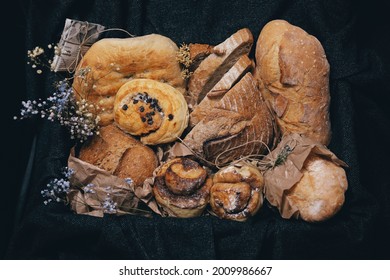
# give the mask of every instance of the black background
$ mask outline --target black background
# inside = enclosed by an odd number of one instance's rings
[[[363,259],[389,259],[390,197],[389,163],[390,153],[389,72],[390,26],[388,22],[389,4],[384,1],[301,1],[15,1],[2,11],[11,16],[11,21],[4,24],[2,88],[2,110],[5,126],[2,130],[3,145],[1,151],[1,233],[0,254],[4,259],[35,258],[39,259],[76,258],[98,259],[143,258],[171,259],[188,258],[231,258],[322,259],[334,258]],[[310,225],[294,221],[283,221],[267,208],[256,218],[244,224],[220,220],[209,217],[188,220],[162,219],[157,217],[151,222],[139,217],[94,219],[89,217],[76,217],[65,208],[58,205],[43,207],[39,194],[40,186],[57,174],[66,157],[66,152],[70,145],[65,132],[56,126],[39,120],[15,121],[11,118],[18,113],[21,101],[50,95],[50,77],[43,75],[39,78],[26,64],[26,51],[38,45],[42,46],[58,41],[66,17],[100,23],[106,26],[123,28],[136,35],[159,33],[167,36],[179,44],[183,42],[193,42],[217,44],[241,28],[249,26],[256,40],[263,25],[271,19],[284,18],[315,35],[323,44],[331,66],[332,121],[334,137],[330,146],[335,153],[352,167],[348,174],[350,187],[343,211],[331,221],[320,225]],[[36,154],[32,181],[28,184],[26,199],[20,196],[31,147],[36,134],[37,138]]]

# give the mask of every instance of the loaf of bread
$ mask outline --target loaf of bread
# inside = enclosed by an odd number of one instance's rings
[[[183,218],[194,217],[201,215],[209,202],[209,191],[212,183],[212,179],[208,175],[205,169],[193,160],[184,157],[180,157],[169,160],[160,167],[155,178],[153,188],[153,193],[157,202],[169,215]]]
[[[303,169],[303,176],[299,182],[286,192],[285,197],[293,207],[297,208],[299,212],[299,217],[304,220],[310,222],[318,222],[326,220],[335,215],[341,208],[344,203],[345,195],[344,195],[348,185],[346,174],[343,168],[328,160],[311,154],[305,161]]]
[[[95,135],[88,142],[84,143],[79,152],[78,158],[109,172],[121,178],[131,178],[135,186],[142,186],[146,178],[151,177],[158,164],[158,160],[153,150],[119,129],[119,128],[112,124],[100,128],[99,135]]]
[[[113,111],[115,96],[120,87],[128,81],[141,78],[150,79],[166,83],[175,88],[184,95],[185,91],[185,80],[182,78],[180,65],[176,58],[178,49],[177,45],[170,39],[164,36],[156,34],[148,35],[125,39],[113,38],[102,39],[93,44],[83,57],[76,70],[74,77],[73,87],[77,100],[85,99],[96,107],[97,114],[100,118],[100,125],[106,125],[110,123],[114,120],[114,115]]]
[[[191,76],[188,82],[188,95],[192,100],[191,105],[198,104],[213,87],[222,77],[236,62],[242,55],[248,55],[253,44],[253,36],[248,28],[243,28],[232,35],[223,42],[213,48],[213,52],[201,61],[199,65]]]
[[[255,76],[259,81],[264,97],[277,116],[277,122],[283,134],[290,133],[299,133],[325,145],[329,144],[331,137],[331,132],[329,114],[330,95],[329,90],[329,74],[330,68],[323,47],[317,39],[300,28],[282,20],[273,20],[265,25],[260,34],[257,42],[255,55],[256,61],[256,72]]]
[[[199,123],[209,112],[214,106],[217,102],[221,100],[226,93],[249,71],[252,69],[253,64],[251,60],[247,55],[243,55],[223,76],[206,95],[200,102],[199,104],[195,105],[193,110],[190,115],[190,127],[192,127]]]
[[[264,162],[270,161],[268,167],[264,173],[265,183],[265,197],[271,205],[277,208],[283,218],[299,218],[309,222],[320,222],[328,219],[335,215],[341,208],[344,203],[345,197],[345,193],[348,187],[348,182],[344,168],[348,166],[325,146],[311,139],[295,133],[284,135],[279,144],[264,160]]]
[[[254,166],[248,163],[241,163],[229,166],[222,169],[215,174],[213,178],[213,185],[210,190],[210,204],[213,212],[220,218],[238,221],[245,221],[247,218],[255,215],[263,204],[263,196],[264,178],[260,171]]]
[[[184,139],[184,144],[197,155],[218,166],[226,165],[233,161],[246,156],[265,154],[268,150],[272,148],[275,137],[274,122],[273,116],[266,105],[251,73],[247,73],[244,77],[227,92],[220,101],[218,101],[203,119],[188,133]]]
[[[122,129],[129,134],[139,136],[142,143],[152,145],[167,143],[175,141],[181,135],[188,124],[189,115],[187,103],[183,95],[177,90],[168,84],[148,79],[134,79],[124,84],[117,92],[114,104],[114,115],[115,123]]]

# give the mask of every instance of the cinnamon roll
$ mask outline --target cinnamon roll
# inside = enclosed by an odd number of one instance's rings
[[[263,204],[263,196],[264,178],[258,169],[254,166],[248,163],[239,163],[239,164],[227,166],[219,171],[214,175],[213,182],[210,192],[210,204],[213,212],[220,218],[238,221],[245,221],[249,217],[255,215]]]
[[[208,175],[206,170],[196,162],[188,158],[182,157],[172,159],[161,166],[156,175],[153,188],[154,195],[157,202],[168,215],[185,218],[200,216],[206,207],[209,201],[209,192],[212,184],[212,180]]]
[[[142,143],[152,145],[173,142],[181,135],[188,124],[189,114],[187,104],[184,97],[178,90],[167,84],[149,79],[135,79],[123,85],[119,90],[116,96],[114,106],[114,119],[120,128],[129,134],[139,136]]]

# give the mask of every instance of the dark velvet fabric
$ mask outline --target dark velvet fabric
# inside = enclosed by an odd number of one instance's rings
[[[98,218],[73,214],[66,206],[58,204],[44,205],[39,192],[50,179],[58,176],[66,161],[71,145],[67,132],[56,124],[41,120],[29,121],[37,135],[34,163],[25,198],[15,202],[23,211],[10,240],[5,258],[10,259],[389,259],[388,242],[390,222],[390,182],[388,175],[390,153],[388,147],[390,136],[390,120],[387,108],[390,93],[387,50],[389,46],[384,37],[390,35],[390,29],[385,19],[386,7],[382,2],[362,3],[355,1],[322,0],[226,1],[112,1],[98,0],[78,1],[74,0],[52,1],[36,0],[22,3],[25,14],[25,40],[27,49],[58,41],[66,18],[70,18],[103,24],[107,27],[123,28],[135,35],[158,33],[169,37],[178,44],[192,42],[218,44],[242,27],[249,27],[256,41],[263,26],[270,20],[281,18],[301,27],[318,38],[323,45],[331,67],[330,74],[332,138],[330,149],[350,166],[347,170],[349,184],[344,207],[334,218],[322,223],[312,224],[296,220],[285,220],[265,204],[257,216],[244,223],[223,220],[210,216],[187,219],[130,216]],[[32,99],[51,95],[53,78],[49,73],[38,76],[28,67],[26,73],[26,97]],[[123,36],[122,33],[113,32],[104,35],[108,37]]]

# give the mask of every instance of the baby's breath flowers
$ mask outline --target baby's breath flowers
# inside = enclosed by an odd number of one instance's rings
[[[55,178],[51,180],[41,192],[42,197],[45,199],[44,202],[45,205],[53,201],[58,202],[66,202],[66,196],[70,189],[71,185],[69,180],[74,173],[74,170],[67,167],[63,169],[61,178]]]
[[[25,119],[37,115],[50,121],[58,121],[63,126],[67,128],[70,133],[70,138],[83,142],[87,140],[91,136],[98,134],[98,128],[99,117],[94,114],[94,105],[89,104],[87,100],[83,99],[79,101],[75,99],[73,89],[69,83],[66,79],[57,83],[55,92],[45,100],[22,101],[23,108],[21,109],[19,118],[15,116],[14,119]]]
[[[29,60],[27,64],[31,65],[32,68],[35,69],[37,74],[42,74],[43,72],[42,68],[49,68],[51,71],[51,65],[53,61],[46,56],[46,51],[41,47],[37,46],[33,49],[27,51],[27,56]],[[53,44],[49,44],[47,47],[51,50],[54,51],[54,54],[58,54],[61,52],[60,51],[59,47]]]
[[[69,130],[71,139],[75,139],[81,142],[85,141],[91,136],[98,134],[99,129],[98,124],[100,120],[96,113],[98,109],[95,105],[91,104],[85,99],[76,99],[75,94],[70,82],[75,77],[73,76],[70,78],[66,78],[60,81],[55,84],[55,92],[45,100],[31,100],[23,101],[19,117],[15,116],[14,119],[23,119],[30,118],[36,115],[44,119],[51,121],[57,121]],[[53,71],[52,66],[53,60],[47,58],[46,51],[41,47],[38,46],[33,49],[27,51],[28,63],[40,75],[43,68],[47,68]],[[77,70],[76,76],[86,80],[88,75],[92,70],[88,67]],[[56,45],[52,44],[48,44],[47,48],[55,55],[61,55],[61,49]]]

